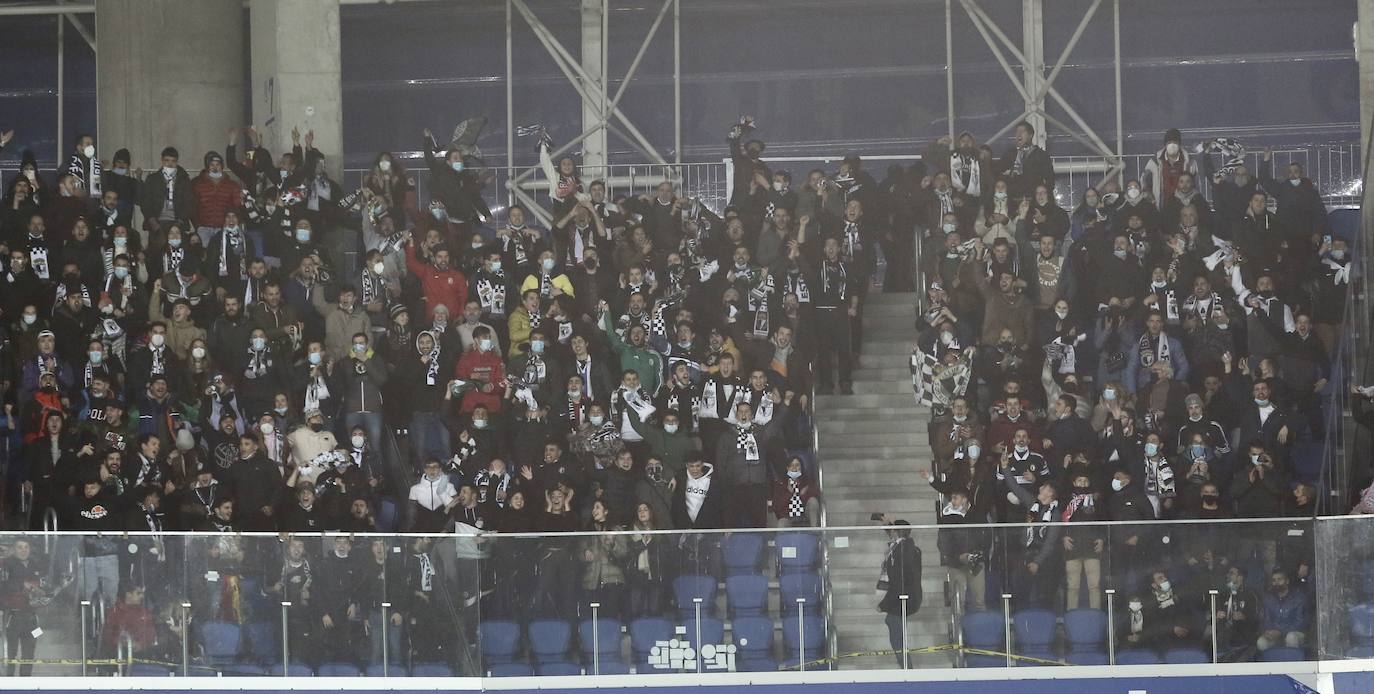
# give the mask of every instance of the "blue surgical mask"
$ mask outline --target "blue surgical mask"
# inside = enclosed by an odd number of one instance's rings
[[[265,349],[266,345],[266,339],[262,337],[255,337],[251,339],[253,350],[261,350]]]
[[[307,355],[308,362],[313,365],[318,365],[322,363],[322,353],[318,352],[312,352]]]
[[[127,176],[128,172],[129,171],[127,167],[116,167],[112,169],[113,173],[123,176]]]
[[[302,243],[307,243],[310,241],[311,233],[309,229],[296,229],[294,236],[297,242]]]
[[[432,215],[436,220],[443,221],[445,214],[444,209],[435,207],[430,210]]]
[[[679,428],[679,424],[674,423],[672,424],[665,424],[664,427],[665,432],[669,434],[674,434],[678,432]]]
[[[367,344],[353,344],[353,351],[358,354],[364,354],[367,349]]]
[[[530,343],[530,351],[535,354],[541,354],[544,352],[545,344],[544,340],[532,340]]]
[[[1258,399],[1258,398],[1254,400],[1257,407],[1263,408],[1269,406],[1270,401],[1266,399]]]
[[[1112,479],[1111,486],[1114,491],[1119,492],[1123,490],[1125,486],[1123,481],[1118,479]]]
[[[279,170],[280,178],[285,179],[289,177],[290,173],[287,169],[284,168]]]
[[[493,341],[489,338],[483,338],[478,341],[479,348],[483,351],[490,351],[493,346]]]
[[[100,364],[103,359],[103,352],[99,351],[88,351],[88,357],[91,364],[96,365]]]
[[[166,241],[171,248],[179,248],[182,244],[182,240],[179,238],[170,238]]]
[[[1206,458],[1206,449],[1205,445],[1195,444],[1191,446],[1191,453],[1194,458]]]
[[[114,277],[118,279],[122,280],[128,277],[129,271],[128,267],[115,267],[113,270]]]
[[[501,261],[492,261],[490,264],[491,272],[495,273],[499,273],[501,271],[502,265]]]
[[[459,161],[449,163],[451,167],[455,172],[461,172],[465,169],[463,162]]]
[[[1154,456],[1158,454],[1158,444],[1151,442],[1147,442],[1144,446],[1144,451],[1147,456]]]
[[[541,261],[541,265],[545,271],[550,271],[555,267],[555,262],[553,258],[546,258]]]
[[[800,478],[803,473],[799,470],[790,470],[785,474],[791,479],[795,480]]]

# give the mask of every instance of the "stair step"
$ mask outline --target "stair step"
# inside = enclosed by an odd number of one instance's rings
[[[913,306],[918,302],[918,295],[914,292],[895,292],[893,293],[870,293],[864,300],[865,306],[876,306],[896,304],[902,304]]]
[[[847,418],[831,418],[827,416],[816,421],[822,437],[860,433],[887,433],[892,432],[909,433],[924,433],[928,431],[928,420],[919,417],[908,420],[900,418],[889,419]]]
[[[906,393],[895,394],[818,395],[816,399],[818,415],[822,416],[831,409],[909,407],[915,406],[915,399],[908,379]]]
[[[853,447],[902,446],[911,447],[915,446],[927,447],[928,441],[926,432],[922,431],[905,432],[888,430],[880,432],[836,433],[821,433],[821,444],[823,451],[833,446]]]
[[[910,369],[903,363],[890,364],[880,363],[870,360],[864,368],[856,369],[852,372],[853,382],[903,380],[909,384],[911,378]]]

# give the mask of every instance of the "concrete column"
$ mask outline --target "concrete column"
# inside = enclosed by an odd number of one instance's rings
[[[603,94],[607,92],[606,81],[607,66],[605,62],[606,37],[603,32],[608,19],[604,11],[603,0],[581,0],[581,66],[588,76],[601,90]],[[607,130],[603,128],[594,133],[583,141],[582,167],[587,168],[595,178],[607,175],[600,167],[607,165]],[[605,104],[598,102],[592,103],[584,100],[582,107],[582,125],[584,132],[602,119]]]
[[[311,129],[315,134],[314,146],[325,155],[327,171],[337,180],[341,177],[343,159],[339,0],[251,0],[249,5],[251,38],[252,121],[262,135],[263,143],[275,156],[291,149],[291,130],[297,126],[303,135]]]
[[[203,155],[210,150],[223,152],[226,128],[246,122],[244,61],[245,41],[241,0],[96,0],[101,41],[97,58],[97,143],[99,155],[107,161],[121,146],[130,149],[134,167],[156,168],[161,149],[169,145],[179,149],[184,167],[193,172],[201,168]],[[73,133],[59,133],[60,150],[65,158]]]

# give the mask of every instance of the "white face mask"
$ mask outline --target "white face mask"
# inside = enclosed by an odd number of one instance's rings
[[[274,425],[269,422],[267,423],[262,423],[259,427],[260,432],[265,436],[270,436],[274,433],[275,429]]]
[[[361,435],[353,435],[350,440],[352,445],[355,449],[360,449],[364,447],[365,441],[365,437]]]
[[[1171,591],[1172,586],[1170,581],[1166,580],[1161,582],[1159,586],[1159,590],[1163,592],[1167,592]]]
[[[82,150],[82,154],[85,158],[89,159],[94,157],[96,151],[94,147],[90,145],[86,145]]]
[[[1170,142],[1166,144],[1165,149],[1166,153],[1170,156],[1175,156],[1179,153],[1180,149],[1180,145],[1175,142]]]
[[[483,338],[478,341],[479,349],[484,352],[492,350],[493,343],[490,338]]]
[[[604,417],[600,415],[591,415],[589,418],[589,422],[594,426],[600,427],[604,422]]]
[[[472,421],[473,427],[480,430],[486,428],[488,423],[486,419],[474,419]]]
[[[206,349],[202,347],[194,347],[191,351],[192,356],[197,360],[204,359],[206,355]]]
[[[669,434],[675,434],[679,428],[679,424],[665,424],[664,427],[665,432]]]
[[[785,183],[776,181],[772,183],[773,190],[780,193],[785,191],[787,187]]]
[[[275,407],[274,412],[279,416],[285,416],[288,411],[288,407]]]
[[[1130,611],[1135,612],[1140,612],[1143,608],[1143,604],[1139,601],[1133,600],[1128,603],[1128,607]]]
[[[378,167],[380,171],[385,172],[389,172],[391,168],[391,160],[382,160],[378,162]]]
[[[1114,491],[1119,492],[1123,489],[1125,485],[1122,480],[1118,479],[1113,479],[1111,483],[1111,487]]]
[[[252,348],[255,350],[261,350],[265,349],[266,345],[266,339],[261,337],[256,337],[251,339]]]
[[[372,264],[372,269],[375,274],[380,275],[384,273],[385,267],[384,263],[380,262]]]
[[[541,261],[541,265],[545,271],[550,271],[555,267],[555,262],[553,258],[546,258]]]
[[[1014,447],[1015,452],[1019,454],[1024,454],[1029,450],[1028,446],[1024,444],[1015,444]]]
[[[37,318],[37,314],[25,314],[22,316],[22,320],[25,325],[32,325],[36,323]]]
[[[1007,193],[1004,191],[996,191],[994,194],[994,198],[999,201],[1005,200],[1007,197]]]
[[[176,172],[176,167],[172,167],[164,166],[162,169],[163,174],[167,176],[173,176]]]
[[[1103,390],[1103,399],[1106,400],[1111,401],[1116,399],[1116,392],[1113,388],[1108,388]]]
[[[165,343],[165,335],[161,334],[153,334],[150,339],[150,344],[154,347],[161,348]]]
[[[1056,316],[1061,320],[1065,319],[1069,316],[1069,311],[1065,309],[1056,309],[1055,312]]]
[[[213,179],[219,179],[223,177],[223,171],[207,171],[209,177]]]
[[[955,232],[958,226],[954,223],[944,223],[942,226],[943,231],[947,234]]]
[[[1141,193],[1139,189],[1135,188],[1127,188],[1125,195],[1127,199],[1132,201],[1136,200],[1140,197]]]

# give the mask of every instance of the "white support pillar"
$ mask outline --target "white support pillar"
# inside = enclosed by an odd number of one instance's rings
[[[606,55],[605,49],[608,44],[608,38],[605,34],[607,18],[606,0],[581,0],[581,65],[586,77],[594,85],[593,98],[582,100],[582,116],[583,130],[588,131],[608,117],[606,100],[608,95]],[[606,128],[597,128],[583,142],[582,166],[599,178],[609,174],[604,168],[609,162],[607,158],[608,144]]]
[[[1025,102],[1025,111],[1030,114],[1026,119],[1036,130],[1035,142],[1044,148],[1046,140],[1046,123],[1043,116],[1044,106],[1043,86],[1045,77],[1043,9],[1042,0],[1022,0],[1023,56],[1023,82],[1027,98]]]
[[[302,134],[313,129],[315,135],[314,146],[325,155],[326,170],[337,180],[342,174],[343,156],[339,0],[250,0],[252,111],[253,123],[262,136],[264,145],[275,155],[291,150],[291,130],[297,126]]]

